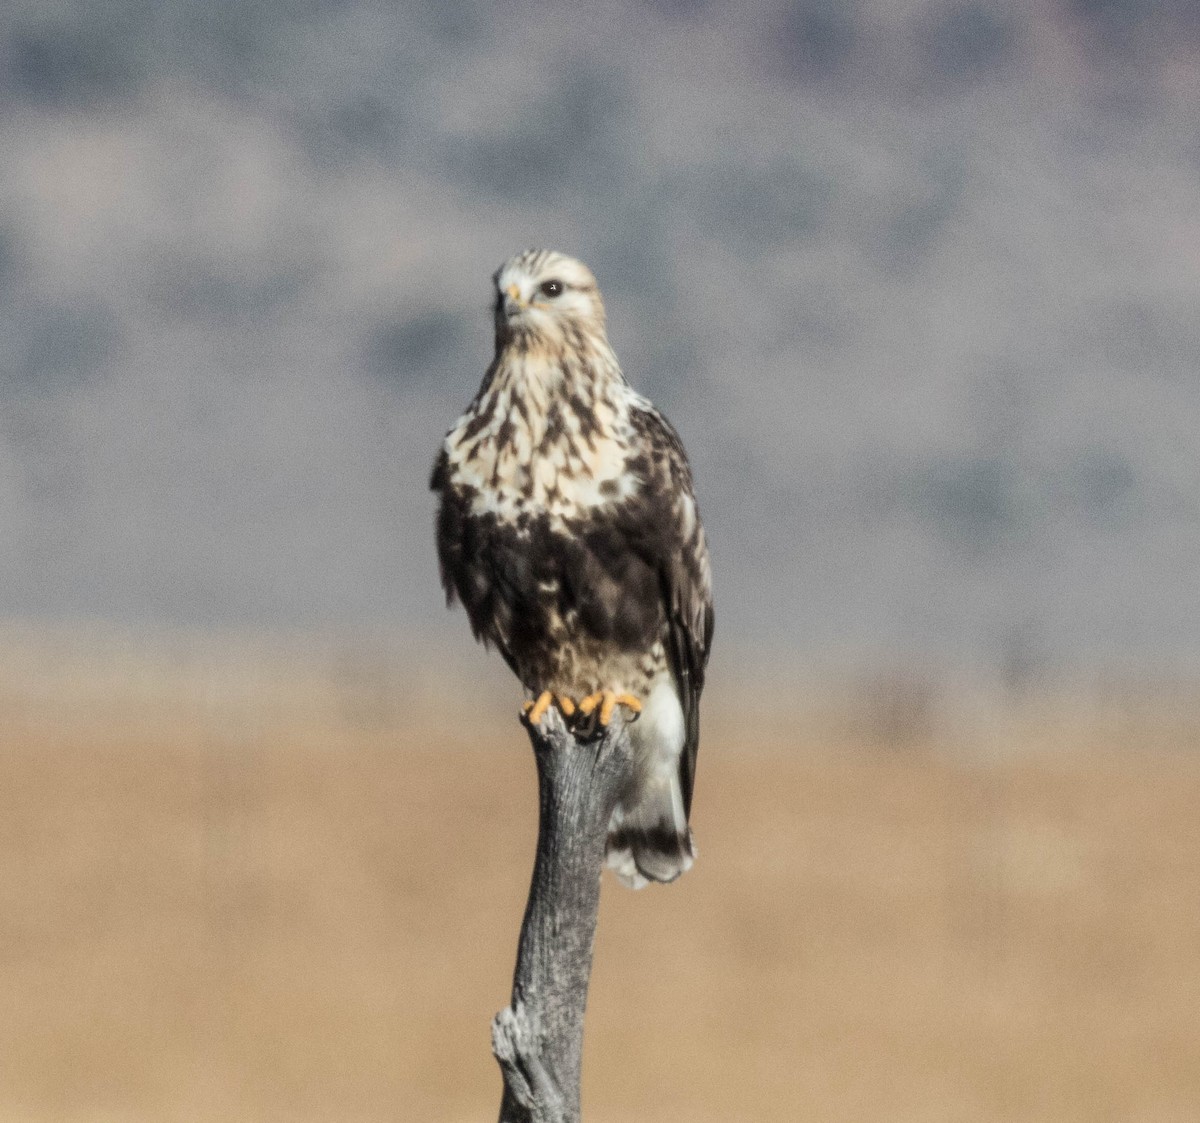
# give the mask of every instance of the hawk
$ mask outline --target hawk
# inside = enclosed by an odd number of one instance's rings
[[[650,402],[631,388],[607,339],[604,307],[594,277],[583,263],[557,252],[530,249],[506,262],[495,274],[495,353],[477,395],[442,443],[430,484],[440,497],[435,536],[447,603],[462,602],[477,640],[496,647],[527,690],[526,718],[536,724],[552,704],[571,722],[606,726],[619,705],[637,717],[629,726],[635,771],[612,816],[607,836],[607,863],[630,887],[673,880],[692,866],[694,853],[689,821],[699,738],[699,704],[713,629],[710,564],[686,455],[676,432]]]

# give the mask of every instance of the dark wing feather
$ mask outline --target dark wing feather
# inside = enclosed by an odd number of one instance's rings
[[[642,442],[642,451],[630,468],[643,474],[644,490],[631,502],[641,510],[647,523],[638,538],[657,574],[666,624],[668,653],[685,717],[686,739],[680,762],[680,779],[686,814],[690,814],[699,742],[699,705],[712,638],[714,619],[709,558],[703,529],[696,511],[691,472],[682,443],[670,424],[653,408],[635,411],[633,419]]]
[[[448,454],[443,448],[435,462],[429,486],[440,495],[435,534],[441,581],[449,606],[457,599],[464,605],[474,636],[486,646],[495,646],[514,673],[520,675],[510,642],[511,622],[516,598],[509,587],[511,582],[502,565],[495,564],[494,540],[498,530],[493,517],[475,517],[470,514],[470,497],[451,484]]]
[[[441,499],[436,518],[435,529],[435,540],[438,556],[440,580],[449,606],[453,604],[456,594],[453,568],[458,559],[457,536],[452,525],[461,515],[451,508],[451,497],[449,493],[449,459],[447,451],[443,448],[439,452],[431,472],[430,487]]]

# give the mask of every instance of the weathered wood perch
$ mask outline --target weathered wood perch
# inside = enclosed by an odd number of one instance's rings
[[[501,1067],[505,1085],[499,1123],[578,1123],[584,1018],[592,960],[608,822],[632,764],[629,740],[620,716],[616,716],[605,733],[597,739],[577,739],[552,707],[537,726],[527,726],[537,762],[539,790],[539,833],[529,896],[520,935],[511,1004],[493,1022],[493,1051]]]

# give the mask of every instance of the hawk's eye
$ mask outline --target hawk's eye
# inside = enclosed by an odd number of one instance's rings
[[[551,279],[544,282],[540,285],[540,292],[544,295],[552,298],[561,294],[563,290],[563,285],[561,281]]]

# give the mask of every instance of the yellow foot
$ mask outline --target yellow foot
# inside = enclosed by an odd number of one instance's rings
[[[581,714],[589,715],[599,706],[598,723],[603,727],[607,727],[611,720],[617,705],[625,706],[635,715],[642,711],[642,702],[632,695],[624,693],[618,694],[612,691],[604,690],[595,693],[581,700],[578,707]]]
[[[576,706],[573,700],[565,695],[555,695],[549,691],[544,691],[534,700],[526,701],[522,708],[525,715],[530,724],[538,724],[551,705],[556,701],[559,708],[566,718],[570,718],[576,712]]]

